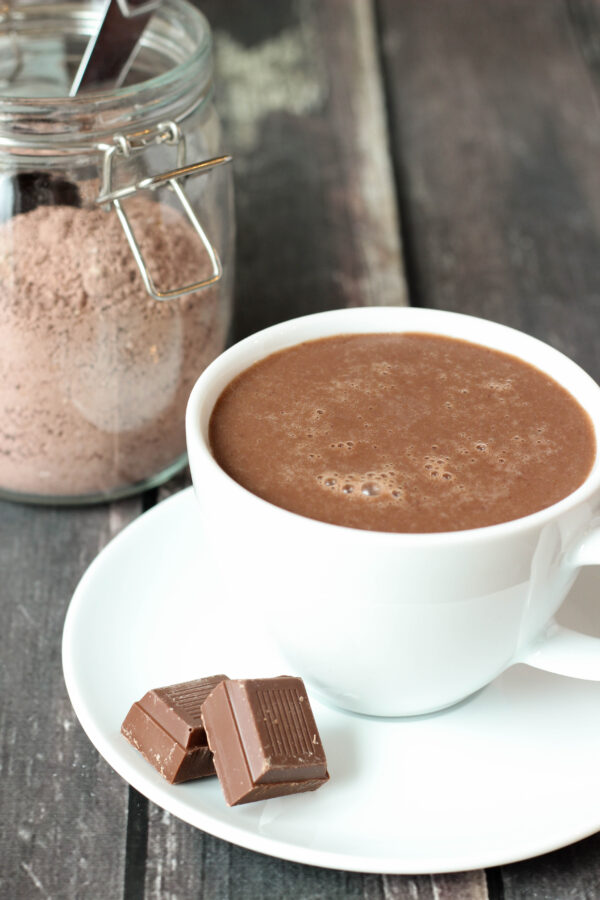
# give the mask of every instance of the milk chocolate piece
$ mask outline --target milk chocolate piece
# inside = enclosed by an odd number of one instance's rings
[[[201,716],[202,705],[214,687],[226,679],[226,675],[217,675],[152,690],[146,693],[142,699],[133,704],[121,727],[121,732],[170,783],[177,783],[213,774],[215,770]]]
[[[202,714],[209,745],[214,755],[214,763],[228,806],[301,792],[314,790],[328,780],[326,759],[304,685],[299,677],[281,676],[276,678],[248,680],[227,680],[220,683],[212,692],[203,705]]]

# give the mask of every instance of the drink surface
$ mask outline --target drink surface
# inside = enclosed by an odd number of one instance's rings
[[[545,508],[568,495],[585,481],[595,458],[595,435],[588,414],[570,394],[546,374],[513,356],[457,339],[415,333],[341,335],[296,345],[263,359],[236,377],[219,398],[210,421],[210,444],[216,460],[230,476],[254,494],[278,506],[310,518],[349,527],[390,532],[443,532],[480,527],[509,521]]]

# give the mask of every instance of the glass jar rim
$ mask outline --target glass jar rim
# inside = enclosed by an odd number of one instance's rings
[[[39,149],[67,144],[79,144],[82,138],[95,142],[121,130],[128,122],[153,121],[166,118],[181,121],[210,94],[212,83],[212,36],[210,26],[203,13],[186,0],[162,0],[144,34],[147,44],[154,38],[161,21],[166,28],[173,22],[183,26],[193,48],[185,59],[142,81],[116,88],[89,89],[77,96],[15,96],[0,93],[0,149],[17,145],[34,146]],[[68,1],[59,3],[27,5],[13,8],[13,20],[22,23],[38,14],[47,18],[52,11],[74,18],[75,10],[89,7],[89,3]],[[93,24],[97,21],[99,9],[93,8],[86,17],[90,37],[94,32]],[[170,113],[173,107],[178,107],[178,115]],[[97,122],[99,127],[90,128],[90,122]]]

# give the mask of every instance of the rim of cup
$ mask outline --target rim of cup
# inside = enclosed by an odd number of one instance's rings
[[[600,486],[600,387],[579,365],[555,348],[523,332],[489,320],[460,313],[426,308],[395,306],[376,306],[337,309],[286,320],[250,335],[225,350],[202,372],[191,391],[186,410],[186,429],[188,452],[193,479],[197,463],[203,463],[212,478],[220,480],[224,489],[223,501],[229,503],[231,491],[238,493],[240,501],[252,504],[263,515],[270,514],[301,528],[333,530],[349,539],[410,544],[417,546],[470,542],[518,534],[541,526],[589,499]],[[292,512],[262,499],[239,484],[222,469],[213,456],[208,441],[208,424],[215,404],[223,389],[239,374],[264,357],[299,343],[337,335],[368,333],[405,332],[437,334],[482,345],[516,357],[536,367],[552,378],[575,398],[586,411],[593,425],[596,444],[595,460],[587,478],[577,489],[552,505],[523,517],[479,528],[440,532],[387,532],[349,527],[325,522]]]

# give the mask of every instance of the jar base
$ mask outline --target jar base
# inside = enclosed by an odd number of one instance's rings
[[[173,462],[158,473],[132,484],[118,486],[104,491],[79,495],[47,495],[6,490],[0,487],[0,500],[31,505],[56,506],[77,506],[96,505],[126,498],[160,486],[177,474],[187,465],[188,458],[185,452]]]

